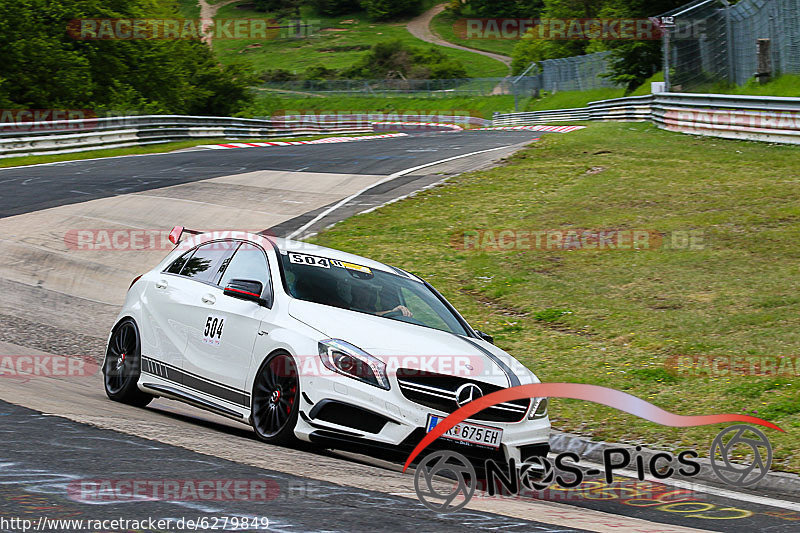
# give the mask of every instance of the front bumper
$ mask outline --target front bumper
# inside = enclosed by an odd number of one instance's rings
[[[403,396],[394,379],[391,390],[386,391],[343,376],[323,377],[301,377],[301,414],[295,432],[298,438],[336,448],[353,449],[363,452],[368,448],[371,455],[407,456],[424,437],[429,413],[446,417],[449,413],[440,411],[412,402]],[[518,462],[533,455],[546,455],[549,450],[550,424],[548,417],[531,421],[526,418],[519,422],[507,423],[468,419],[467,422],[500,428],[504,432],[498,449],[465,444],[440,437],[429,449],[451,449],[473,459],[491,459],[507,461],[512,458]]]

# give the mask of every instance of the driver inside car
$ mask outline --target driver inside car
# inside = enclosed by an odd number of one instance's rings
[[[398,305],[389,310],[379,311],[376,304],[377,296],[376,292],[370,287],[360,284],[353,284],[351,287],[351,309],[357,311],[383,316],[397,311],[406,317],[413,317],[412,313],[405,305]]]

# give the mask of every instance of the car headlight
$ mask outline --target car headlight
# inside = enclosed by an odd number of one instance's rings
[[[540,419],[546,417],[548,413],[548,398],[534,398],[532,401],[532,405],[529,413],[528,420]]]
[[[329,369],[333,371],[383,389],[389,390],[390,386],[386,371],[386,364],[382,361],[345,341],[337,339],[326,339],[318,343],[319,354],[324,365]]]

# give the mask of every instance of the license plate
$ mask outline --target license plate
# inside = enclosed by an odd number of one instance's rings
[[[469,423],[459,423],[441,436],[444,438],[457,441],[467,444],[495,448],[499,448],[502,438],[503,429]],[[437,415],[429,414],[426,432],[430,432],[435,426],[445,418]]]

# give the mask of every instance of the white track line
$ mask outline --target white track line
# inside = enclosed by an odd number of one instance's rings
[[[381,180],[365,187],[353,194],[343,199],[321,213],[308,222],[287,236],[287,239],[293,239],[304,232],[314,224],[328,215],[372,188],[412,172],[431,166],[474,155],[508,148],[507,145],[495,148],[477,151],[459,155],[428,163],[399,171],[392,174]]]

